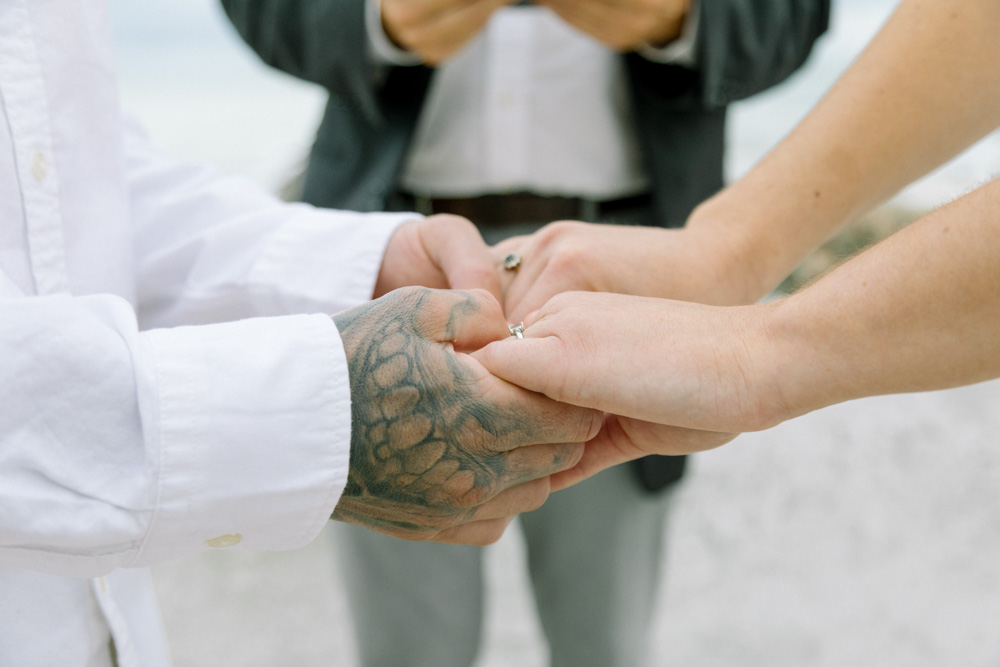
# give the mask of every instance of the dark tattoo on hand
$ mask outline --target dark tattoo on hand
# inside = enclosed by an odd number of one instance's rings
[[[462,516],[500,490],[506,470],[505,455],[488,447],[491,440],[516,431],[525,435],[526,424],[513,411],[486,402],[477,390],[475,374],[449,346],[435,342],[434,331],[428,331],[429,309],[449,305],[447,320],[436,338],[452,339],[457,320],[476,316],[477,305],[471,297],[449,293],[445,302],[441,292],[408,288],[334,316],[348,356],[352,402],[352,430],[349,481],[332,518],[371,527],[383,532],[416,534],[434,532],[461,521]]]

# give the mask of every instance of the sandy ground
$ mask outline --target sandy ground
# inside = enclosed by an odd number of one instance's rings
[[[841,405],[790,422],[765,433],[747,435],[725,448],[697,456],[671,518],[669,553],[650,664],[693,666],[987,666],[1000,665],[1000,393],[1000,382],[945,392],[872,399]],[[216,552],[158,567],[154,572],[177,666],[356,665],[348,605],[338,585],[330,530],[306,549],[287,553]],[[491,604],[487,620],[487,643],[476,667],[542,667],[545,652],[521,564],[523,548],[516,530],[489,551]]]

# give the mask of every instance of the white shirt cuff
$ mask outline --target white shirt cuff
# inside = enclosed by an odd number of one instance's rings
[[[276,318],[261,318],[210,326],[146,331],[142,351],[150,363],[137,365],[150,370],[151,377],[137,377],[143,423],[156,426],[154,451],[159,452],[159,476],[155,514],[133,566],[154,563],[201,550],[239,545],[251,549],[276,550],[297,548],[310,542],[327,522],[347,482],[351,421],[349,376],[346,358],[336,326],[326,315],[302,315]]]
[[[370,49],[377,63],[388,65],[411,66],[422,64],[423,60],[419,55],[399,47],[390,40],[385,31],[381,16],[381,0],[365,0],[365,22]]]
[[[397,228],[405,222],[422,219],[421,215],[414,213],[358,213],[315,208],[302,204],[296,204],[297,211],[271,235],[249,278],[249,286],[261,314],[319,312],[332,314],[371,299],[386,247]]]
[[[662,48],[646,44],[641,46],[636,50],[641,56],[653,62],[691,67],[695,65],[697,60],[697,36],[699,21],[699,0],[691,0],[680,36]]]

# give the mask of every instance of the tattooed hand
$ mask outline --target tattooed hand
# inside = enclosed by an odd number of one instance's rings
[[[601,421],[600,413],[559,403],[497,379],[465,353],[509,335],[499,303],[484,291],[464,292],[406,288],[334,316],[348,354],[352,402],[352,436],[348,485],[331,517],[406,539],[487,544],[499,538],[513,514],[537,508],[548,496],[550,474],[573,467],[583,454],[583,442],[595,436]]]

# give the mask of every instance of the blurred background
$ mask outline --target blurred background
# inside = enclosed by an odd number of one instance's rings
[[[846,404],[797,419],[765,433],[745,435],[727,448],[697,456],[671,519],[666,578],[651,665],[900,665],[1000,665],[1000,428],[1000,383],[988,383],[955,391],[872,399]],[[214,0],[110,0],[123,104],[142,121],[155,141],[174,155],[213,164],[223,172],[243,175],[275,191],[299,171],[326,99],[322,90],[263,67],[236,36]],[[332,525],[313,545],[297,552],[276,554],[214,553],[161,566],[154,572],[177,665],[354,665],[355,656],[349,633],[350,614],[335,578]],[[833,24],[808,63],[789,83],[734,107],[727,170],[732,178],[745,172],[794,126],[852,61],[897,4],[889,0],[834,0]],[[846,255],[993,177],[1000,159],[1000,136],[993,134],[838,237],[810,258],[784,286],[790,290]],[[488,553],[490,602],[486,648],[476,667],[544,666],[545,656],[521,563],[523,548],[514,530]]]

